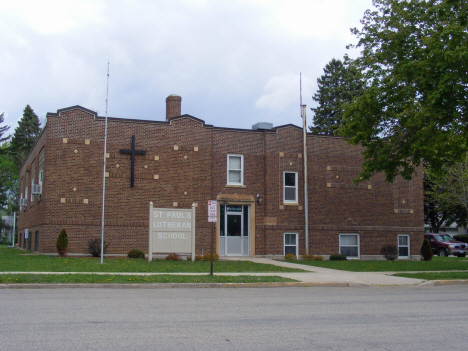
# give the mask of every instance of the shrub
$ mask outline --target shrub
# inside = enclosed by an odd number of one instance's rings
[[[201,255],[196,255],[195,257],[195,261],[203,261],[204,259],[205,258]]]
[[[145,256],[144,252],[138,249],[133,249],[129,251],[127,255],[129,259],[130,258],[145,258]]]
[[[323,261],[323,256],[319,255],[309,255],[305,254],[301,256],[303,260],[310,261]]]
[[[347,260],[347,259],[346,255],[342,254],[332,254],[331,256],[330,254],[329,260]]]
[[[203,255],[203,260],[206,261],[211,261],[211,254],[208,253],[208,254]],[[217,253],[214,253],[213,256],[213,261],[217,261],[219,257]]]
[[[63,228],[58,236],[56,243],[56,248],[58,253],[60,257],[65,257],[68,246],[68,236],[66,231],[65,228]]]
[[[7,236],[8,235],[6,235],[2,237],[1,243],[5,245],[10,245],[10,242]]]
[[[165,259],[167,260],[174,261],[180,261],[182,260],[180,256],[178,254],[174,253],[171,253],[167,255]]]
[[[424,261],[431,261],[431,260],[433,256],[433,252],[429,242],[428,239],[424,239],[420,252],[422,257],[423,262]]]
[[[297,259],[296,255],[292,254],[286,254],[284,257],[284,259],[292,261],[294,260],[298,260]]]
[[[398,250],[396,245],[392,244],[387,244],[382,247],[380,252],[384,257],[386,260],[390,260],[392,261],[398,258]]]
[[[468,235],[455,235],[454,238],[456,240],[463,242],[468,243]]]
[[[95,239],[90,239],[88,242],[88,254],[89,252],[92,256],[93,257],[100,257],[101,255],[101,238],[93,238]],[[103,249],[105,254],[109,245],[109,244],[104,241],[104,245]]]

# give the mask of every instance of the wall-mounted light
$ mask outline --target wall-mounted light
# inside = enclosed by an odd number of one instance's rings
[[[260,205],[261,201],[260,194],[256,194],[258,204],[259,203]]]

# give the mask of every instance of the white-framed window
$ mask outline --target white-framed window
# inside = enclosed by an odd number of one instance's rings
[[[32,176],[31,181],[31,197],[30,201],[32,202],[34,201],[33,188],[34,183],[34,179]]]
[[[408,259],[410,256],[410,240],[409,235],[403,234],[402,235],[398,235],[398,258],[401,259]]]
[[[25,188],[24,199],[26,199],[27,201],[28,197],[28,187]]]
[[[360,241],[359,234],[339,234],[339,253],[342,254],[346,255],[346,257],[351,258],[359,258],[360,256],[360,247],[359,249]]]
[[[283,199],[284,203],[298,203],[298,172],[284,171],[283,176]]]
[[[298,234],[296,233],[284,233],[284,255],[288,254],[292,254],[296,255],[297,258],[298,254]]]
[[[42,168],[39,172],[38,184],[42,185],[41,186],[42,189],[43,177],[43,172]]]
[[[243,155],[237,154],[227,154],[227,185],[243,185]]]

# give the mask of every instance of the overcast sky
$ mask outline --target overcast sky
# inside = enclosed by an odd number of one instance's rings
[[[342,58],[347,51],[345,45],[357,42],[348,29],[359,26],[364,10],[373,8],[371,0],[350,0],[260,1],[183,0],[99,1],[40,1],[0,0],[0,111],[5,113],[5,123],[12,126],[10,133],[14,131],[26,105],[30,105],[42,120],[48,112],[75,105],[81,105],[105,117],[107,61],[110,62],[109,96],[108,115],[114,117],[155,120],[165,120],[165,98],[171,94],[182,95],[182,114],[189,114],[218,127],[250,128],[256,122],[271,122],[276,126],[290,123],[301,125],[299,102],[299,73],[302,72],[303,103],[310,107],[314,105],[312,97],[317,88],[316,80],[323,74],[323,67],[333,58]],[[308,120],[311,125],[312,114],[308,107]]]

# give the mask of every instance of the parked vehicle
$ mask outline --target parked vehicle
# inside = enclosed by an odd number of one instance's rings
[[[468,250],[467,244],[453,239],[450,235],[446,234],[430,233],[426,233],[425,238],[429,240],[433,253],[442,256],[454,255],[460,257],[465,257]]]

